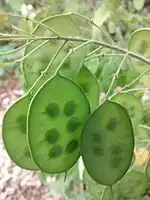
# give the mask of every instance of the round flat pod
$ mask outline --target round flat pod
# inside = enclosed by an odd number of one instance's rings
[[[28,107],[30,102],[30,98],[27,96],[25,96],[14,103],[7,111],[4,117],[2,127],[2,136],[4,144],[5,147],[8,154],[14,163],[24,169],[32,170],[36,170],[37,166],[36,165],[31,157],[28,147],[26,137],[26,120]]]
[[[97,108],[90,116],[86,122],[82,132],[81,139],[81,153],[85,167],[92,179],[101,184],[106,185],[111,185],[118,181],[127,171],[131,164],[132,159],[134,151],[134,137],[133,133],[132,124],[128,114],[126,110],[120,105],[114,102],[109,101],[105,101],[102,105]]]
[[[97,107],[99,103],[100,89],[99,84],[96,78],[88,68],[83,66],[77,76],[75,80],[76,83],[82,88],[86,95],[88,100],[89,100],[89,101],[91,108],[92,112]]]
[[[140,196],[145,192],[147,184],[147,180],[145,174],[139,171],[133,170],[129,172],[120,180],[119,184],[118,189],[121,195],[125,198],[139,197]]]
[[[35,162],[43,172],[48,173],[57,173],[66,172],[75,164],[78,159],[80,155],[79,143],[82,130],[85,121],[90,114],[90,106],[88,101],[84,93],[81,88],[69,79],[58,74],[48,80],[38,91],[33,98],[31,102],[28,114],[27,126],[28,128],[28,140],[32,156]]]
[[[25,59],[24,60],[22,66],[23,71],[25,79],[28,85],[31,87],[38,78],[43,72],[46,68],[52,58],[64,41],[57,40],[50,41],[42,46]],[[60,35],[66,37],[71,35],[72,36],[81,36],[81,31],[77,24],[76,23],[73,17],[70,13],[65,14],[55,15],[54,15],[43,20],[40,22],[52,29]],[[65,76],[73,78],[78,72],[81,66],[80,66],[86,55],[86,47],[83,48],[78,50],[74,52],[65,62],[62,67],[63,67],[63,71],[65,75]],[[54,61],[49,69],[45,74],[39,81],[34,88],[35,93],[43,83],[44,84],[49,78],[53,76],[58,66],[64,58],[68,53],[71,48],[78,45],[78,44],[67,43],[61,50]],[[52,32],[45,27],[40,24],[38,24],[34,29],[32,33],[33,35],[38,36],[46,36],[50,37],[54,35]],[[25,50],[25,56],[34,49],[43,43],[43,40],[37,40],[39,41],[28,42],[28,44]],[[63,28],[67,26],[69,28]]]
[[[142,104],[139,99],[135,96],[130,94],[124,93],[120,93],[113,97],[115,98],[111,99],[116,102],[122,106],[127,110],[132,122],[133,128],[135,129],[137,128],[139,123],[141,122],[143,115],[143,109]]]
[[[150,59],[150,36],[149,38],[150,32],[150,28],[141,28],[143,29],[139,29],[135,31],[134,31],[129,41],[128,48],[129,50],[138,54],[145,57],[145,58]],[[145,70],[149,68],[149,65],[137,59],[133,58],[131,58],[132,63],[134,67],[137,71],[141,73]],[[140,79],[144,84],[147,87],[149,87],[150,81],[150,72],[149,72]]]

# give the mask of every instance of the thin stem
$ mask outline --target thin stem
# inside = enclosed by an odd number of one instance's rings
[[[105,101],[108,97],[111,91],[113,86],[116,79],[117,77],[118,79],[118,76],[123,65],[125,61],[128,56],[128,54],[126,54],[123,59],[118,68],[112,79],[110,86],[106,94],[105,99]]]
[[[150,68],[147,69],[137,77],[132,81],[128,84],[126,85],[122,88],[121,89],[119,92],[115,92],[110,98],[111,99],[118,94],[130,87],[135,83],[143,76],[149,72],[150,72]]]
[[[150,90],[150,88],[133,88],[128,90],[122,91],[120,92],[122,93],[126,93],[133,92],[137,92],[146,90]]]
[[[7,65],[14,64],[21,62],[31,55],[33,53],[39,49],[47,43],[50,41],[48,40],[46,41],[45,41],[33,49],[27,54],[23,57],[19,59],[15,59],[17,60],[11,62],[7,62],[3,63],[3,66]]]
[[[46,68],[36,81],[34,83],[30,89],[29,88],[28,94],[31,94],[32,91],[36,85],[39,81],[40,79],[41,81],[41,79],[45,74],[51,66],[58,55],[59,53],[67,42],[68,41],[64,41],[64,42],[58,49],[50,61]]]
[[[101,47],[99,47],[95,49],[86,56],[91,56],[92,55],[98,51],[103,49],[103,47],[99,46]]]
[[[53,33],[54,34],[58,36],[60,35],[53,29],[46,25],[42,22],[40,22],[36,20],[29,17],[19,16],[21,15],[15,15],[8,13],[8,16],[20,18],[24,18],[25,20],[29,20],[37,24],[42,26]]]
[[[85,17],[85,16],[78,13],[73,12],[70,14],[75,15],[82,18],[83,19],[87,21],[101,32],[107,37],[112,44],[116,44],[115,43],[112,39],[107,32],[106,32],[100,27],[95,23],[93,23],[95,22],[87,17]]]
[[[111,45],[107,43],[98,41],[99,40],[90,40],[86,38],[74,37],[55,36],[53,37],[36,37],[20,38],[5,38],[5,37],[0,39],[0,41],[9,40],[7,41],[12,40],[17,40],[15,41],[20,40],[63,40],[79,42],[86,42],[90,41],[89,42],[94,44],[97,45],[103,46],[103,47],[117,51],[121,53],[126,54],[128,53],[128,55],[147,64],[150,65],[150,60],[146,59],[146,58],[135,53],[122,48],[117,46]]]
[[[97,54],[90,57],[88,57],[83,61],[87,61],[93,59],[97,57],[106,56],[124,56],[124,54],[111,54],[99,53],[101,54]]]
[[[110,187],[110,192],[111,200],[113,200],[113,193],[112,184]]]
[[[31,36],[35,36],[31,33],[30,33],[27,31],[23,29],[17,27],[11,24],[9,24],[10,27],[15,30],[20,32],[21,31]]]
[[[15,53],[25,47],[29,44],[33,43],[35,41],[31,41],[27,44],[25,44],[15,49],[7,51],[0,52],[0,56],[3,55],[5,55]]]
[[[140,124],[139,123],[139,127],[149,130],[150,130],[150,127],[146,125]]]
[[[61,62],[57,68],[56,72],[54,73],[57,74],[58,73],[61,67],[68,57],[73,53],[83,47],[88,44],[90,44],[90,41],[86,41],[88,42],[83,43],[75,48],[70,50],[68,53]]]

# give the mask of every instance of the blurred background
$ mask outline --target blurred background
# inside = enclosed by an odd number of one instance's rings
[[[107,10],[103,10],[103,0],[30,0],[0,0],[0,11],[3,11],[30,17],[37,20],[40,20],[50,15],[51,15],[74,11],[93,19],[109,36],[116,43],[123,48],[127,48],[128,41],[134,31],[139,28],[150,27],[150,0],[122,0],[119,8],[115,11],[117,5],[112,5],[112,11],[116,12],[113,18]],[[64,184],[64,175],[48,176],[46,182],[45,181],[41,174],[24,170],[16,166],[10,159],[4,149],[0,134],[0,200],[62,200],[66,199],[73,200],[85,200],[99,199],[100,190],[96,185],[92,190],[88,189],[87,184],[83,183],[83,168],[82,163],[78,163],[70,170]],[[8,67],[0,68],[0,133],[1,131],[2,119],[8,107],[24,94],[28,89],[20,70],[21,64],[13,64]],[[87,62],[88,66],[97,77],[101,84],[100,97],[105,95],[113,75],[120,60],[115,59],[110,61],[108,57],[104,58],[100,57]],[[30,21],[26,21],[22,18],[12,18],[5,24],[0,24],[0,33],[18,33],[31,32],[36,24]],[[150,76],[146,75],[137,85],[146,89],[136,95],[141,99],[144,106],[144,117],[142,123],[150,128]],[[134,69],[131,70],[127,67],[122,70],[119,78],[115,83],[113,90],[117,90],[128,83],[137,76],[139,75],[139,71]],[[9,51],[15,49],[24,44],[23,42],[12,42],[0,41],[0,52]],[[95,39],[100,39],[107,42],[111,42],[104,35],[100,35],[95,29],[91,30],[86,23],[83,24],[87,37],[91,37]],[[0,55],[0,63],[13,61],[21,57],[24,53],[24,49],[12,54]],[[150,137],[150,129],[146,129],[141,127],[138,133],[139,139],[144,139]],[[137,162],[143,163],[144,155],[141,159],[139,150],[137,154]],[[140,148],[146,144],[139,143]],[[94,184],[90,182],[89,184]]]

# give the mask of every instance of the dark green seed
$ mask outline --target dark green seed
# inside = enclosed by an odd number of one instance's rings
[[[114,145],[116,146],[112,146],[111,149],[111,167],[114,168],[118,168],[122,160],[122,151],[123,151],[121,147],[122,146],[120,146]]]
[[[56,143],[59,137],[59,133],[57,129],[53,128],[49,130],[45,133],[45,139],[48,143],[52,144]]]
[[[115,131],[117,124],[117,120],[115,118],[111,118],[113,119],[110,119],[106,126],[106,129],[109,131]]]
[[[97,147],[95,146],[93,147],[92,148],[93,154],[96,156],[103,156],[104,154],[104,149],[98,146]]]
[[[60,108],[58,104],[56,103],[51,103],[47,106],[46,111],[46,112],[52,119],[56,119],[59,115],[60,111]]]
[[[61,146],[59,145],[54,145],[56,146],[52,146],[48,154],[49,158],[56,158],[60,156],[62,154],[63,150]]]
[[[67,145],[66,150],[67,153],[71,153],[76,150],[76,149],[78,146],[78,141],[75,139],[71,140]]]
[[[66,131],[69,132],[73,132],[79,128],[81,126],[81,122],[78,118],[74,117],[69,120],[68,121],[66,127]]]
[[[76,108],[76,105],[74,101],[70,101],[66,103],[64,107],[64,115],[68,117],[68,116],[72,116],[75,112]]]
[[[16,121],[19,125],[19,128],[23,134],[26,134],[26,115],[20,115],[16,120]]]
[[[88,93],[89,92],[89,88],[87,84],[82,84],[84,83],[80,84],[79,84],[81,88],[82,88],[85,93]]]

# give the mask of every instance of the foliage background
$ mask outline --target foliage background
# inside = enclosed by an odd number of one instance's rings
[[[81,22],[86,37],[101,40],[105,42],[112,43],[112,40],[123,48],[127,48],[128,41],[134,31],[139,28],[146,27],[150,27],[150,3],[148,0],[144,1],[138,0],[139,1],[121,0],[121,6],[116,10],[116,4],[111,7],[104,7],[104,0],[78,0],[74,1],[66,0],[23,0],[25,1],[17,0],[0,0],[0,11],[4,11],[31,17],[32,19],[40,20],[47,16],[57,14],[69,12],[77,12],[93,19],[103,31],[101,33],[84,22]],[[64,187],[64,175],[50,177],[55,181],[49,182],[49,175],[47,178],[47,184],[41,175],[41,180],[49,189],[51,193],[61,193],[64,198],[72,200],[75,199],[93,199],[93,192],[89,193],[88,188],[86,191],[83,182],[83,172],[81,163],[78,163],[68,174],[65,183],[65,190]],[[103,97],[108,89],[113,75],[122,59],[118,56],[114,57],[105,56],[101,55],[84,63],[96,76],[101,85],[100,97]],[[13,64],[7,68],[0,68],[0,96],[4,92],[6,97],[12,98],[13,102],[14,100],[10,94],[10,86],[13,84],[7,81],[13,78],[14,85],[15,91],[18,90],[16,97],[17,98],[22,95],[22,91],[19,94],[19,90],[27,91],[28,89],[21,72],[20,68],[20,64]],[[143,120],[141,123],[150,128],[150,95],[149,91],[150,83],[150,76],[147,75],[134,85],[134,87],[142,87],[146,89],[134,94],[139,97],[143,104],[145,112]],[[0,24],[0,33],[18,33],[31,32],[35,25],[33,22],[22,19],[17,19],[12,18],[7,24]],[[133,67],[131,67],[131,63],[125,61],[125,63],[119,77],[115,83],[112,92],[122,87],[139,75],[139,72]],[[0,52],[17,48],[23,44],[22,42],[6,42],[0,41]],[[0,62],[12,61],[22,56],[24,52],[24,49],[14,54],[0,56]],[[137,131],[137,137],[144,140],[148,138],[150,134],[150,129],[140,127]],[[4,106],[4,98],[0,97],[0,107],[6,107],[11,104],[11,100]],[[99,188],[94,187],[94,198],[97,199]],[[107,55],[111,53],[111,51],[106,51]],[[146,145],[140,143],[139,147]],[[103,33],[105,32],[109,35],[107,36]],[[141,7],[139,4],[141,1]]]

